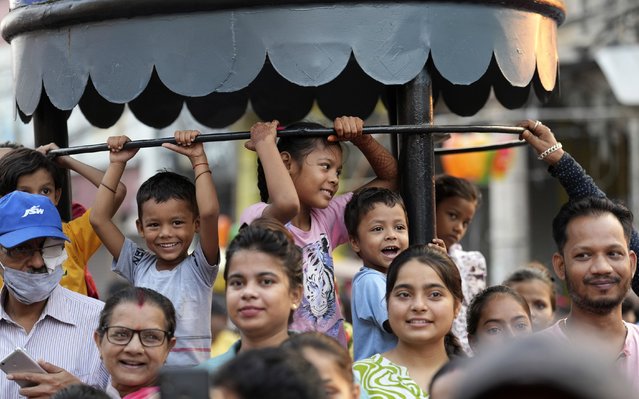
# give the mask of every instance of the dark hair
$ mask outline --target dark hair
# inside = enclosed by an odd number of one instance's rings
[[[391,263],[387,273],[386,292],[385,297],[388,304],[393,289],[396,283],[399,272],[403,266],[411,260],[415,260],[427,266],[432,268],[442,281],[455,300],[461,305],[464,299],[462,288],[461,277],[458,269],[454,262],[450,257],[439,250],[430,248],[428,245],[419,244],[413,245],[398,255]],[[466,355],[457,337],[450,330],[445,337],[446,351],[449,357],[465,357]]]
[[[529,319],[531,319],[531,315],[529,307],[525,299],[510,287],[503,285],[494,285],[483,290],[472,299],[467,309],[467,334],[473,336],[476,334],[480,318],[485,307],[492,298],[498,295],[502,295],[509,296],[522,306],[526,313]]]
[[[283,265],[283,269],[289,280],[289,288],[292,289],[303,286],[303,277],[302,254],[301,249],[294,244],[290,233],[282,223],[273,218],[262,217],[255,220],[249,225],[243,226],[238,233],[230,243],[226,251],[226,266],[224,269],[224,279],[228,281],[228,276],[231,266],[232,260],[236,252],[243,250],[258,251],[269,255],[281,261]],[[289,318],[289,325],[293,320],[293,315],[294,311],[291,311]]]
[[[356,191],[345,207],[344,216],[345,223],[348,233],[352,237],[357,237],[357,230],[362,218],[378,204],[383,204],[391,208],[400,205],[407,219],[406,209],[403,200],[399,194],[389,189],[376,187],[367,187]]]
[[[556,310],[556,294],[555,290],[554,279],[546,267],[540,264],[537,267],[532,265],[537,263],[532,263],[527,266],[514,271],[504,280],[503,285],[507,286],[512,288],[513,284],[526,282],[532,280],[537,280],[547,285],[550,290],[550,300],[551,308],[553,312]]]
[[[0,196],[3,196],[17,189],[17,184],[20,177],[34,173],[39,170],[43,169],[50,174],[54,182],[55,189],[62,188],[62,173],[59,167],[53,161],[43,154],[33,149],[23,147],[12,150],[0,159]]]
[[[325,398],[324,384],[316,368],[301,355],[281,348],[263,348],[244,352],[228,362],[212,375],[211,382],[215,388],[220,388],[233,392],[239,399],[252,399],[256,398],[267,399],[320,399]]]
[[[626,376],[608,362],[602,361],[600,352],[596,352],[590,345],[566,345],[565,340],[558,340],[543,334],[532,335],[503,345],[499,350],[491,351],[482,355],[478,361],[471,361],[463,377],[455,389],[455,399],[543,398],[582,399],[624,399],[636,397],[637,391],[629,382]]]
[[[468,364],[469,359],[465,357],[458,357],[450,360],[440,367],[432,377],[428,387],[428,393],[432,396],[433,387],[436,381],[437,380],[442,377],[457,370],[462,370],[466,368]],[[432,399],[437,399],[436,397]]]
[[[257,219],[250,224],[242,228],[230,243],[226,251],[226,266],[224,270],[224,278],[227,279],[231,263],[236,252],[243,250],[259,251],[272,256],[278,259],[283,263],[285,272],[289,279],[290,288],[301,287],[303,283],[302,255],[300,247],[299,249],[290,238],[290,233],[280,222],[273,218],[264,218]]]
[[[89,385],[83,384],[77,383],[79,384],[73,384],[61,389],[54,394],[50,399],[109,399],[110,397],[107,393],[95,387]]]
[[[472,183],[465,179],[443,174],[435,177],[435,190],[436,204],[438,204],[445,199],[453,197],[460,197],[464,199],[475,203],[479,206],[481,202],[481,193],[477,187]]]
[[[160,203],[166,202],[172,199],[181,200],[185,201],[188,205],[190,210],[195,216],[199,215],[196,197],[196,192],[194,183],[188,177],[173,172],[164,170],[157,173],[145,181],[140,187],[137,192],[136,198],[138,210],[138,217],[141,218],[143,213],[142,208],[144,203],[150,200]]]
[[[352,370],[352,360],[350,354],[347,349],[342,346],[338,341],[322,333],[313,331],[303,333],[293,335],[280,346],[283,348],[290,349],[303,356],[303,350],[308,348],[320,352],[324,355],[330,356],[334,359],[338,369],[346,380],[353,385],[354,378]]]
[[[290,241],[294,243],[295,239],[291,233],[279,220],[272,217],[259,217],[251,222],[250,225],[252,226],[279,232],[283,233],[287,238]],[[245,223],[241,228],[243,229],[249,225]]]
[[[563,205],[554,219],[552,224],[553,232],[553,237],[559,252],[563,254],[563,249],[567,240],[567,227],[570,221],[576,218],[584,216],[601,216],[607,213],[614,215],[622,226],[627,243],[632,231],[633,216],[630,210],[620,203],[611,201],[610,199],[601,197],[586,197],[581,199],[567,202]]]
[[[99,323],[97,331],[101,339],[110,325],[112,315],[114,310],[118,305],[126,303],[133,303],[141,306],[146,303],[156,306],[162,310],[167,323],[166,328],[169,340],[174,336],[176,327],[176,316],[174,307],[171,301],[163,295],[149,288],[137,287],[129,286],[115,293],[106,301],[99,318]]]
[[[282,137],[278,139],[277,146],[279,153],[288,152],[293,160],[302,166],[304,158],[314,150],[318,148],[336,147],[343,151],[340,142],[329,142],[326,137]],[[257,183],[260,194],[261,202],[268,202],[269,197],[265,174],[261,162],[258,157],[257,176]],[[325,127],[317,123],[305,122],[298,122],[286,127],[291,129],[310,128],[323,128]]]

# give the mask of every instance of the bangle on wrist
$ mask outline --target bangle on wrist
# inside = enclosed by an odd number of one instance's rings
[[[195,176],[194,181],[195,182],[196,182],[198,178],[204,174],[208,173],[212,174],[211,170],[209,169],[206,170],[201,172]]]
[[[549,155],[558,150],[562,148],[562,144],[559,142],[557,142],[557,143],[547,149],[540,154],[539,153],[538,160],[543,160],[549,156]]]
[[[192,166],[193,170],[195,170],[198,166],[202,165],[206,165],[207,167],[209,166],[208,162],[200,162],[202,163],[197,163]]]

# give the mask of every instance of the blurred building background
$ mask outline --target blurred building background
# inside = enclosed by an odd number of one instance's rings
[[[527,118],[540,120],[551,127],[564,146],[586,169],[610,197],[623,200],[639,215],[639,160],[631,155],[639,154],[639,2],[635,0],[566,0],[567,20],[559,29],[560,91],[548,104],[541,106],[533,97],[525,108],[509,111],[493,100],[473,117],[459,117],[447,111],[442,101],[435,107],[435,124],[512,124]],[[463,244],[466,249],[479,249],[488,259],[491,283],[499,282],[513,269],[533,259],[549,265],[554,246],[551,235],[551,220],[561,204],[567,199],[563,190],[548,174],[544,163],[538,161],[529,147],[521,147],[501,156],[499,165],[488,155],[478,160],[478,166],[485,169],[481,185],[484,200]],[[256,158],[242,147],[243,142],[219,142],[206,145],[223,212],[234,223],[244,207],[258,200],[255,178]],[[165,129],[155,130],[140,123],[127,111],[113,128],[105,130],[90,126],[76,107],[69,119],[69,140],[72,146],[104,142],[109,135],[125,134],[134,139],[172,136],[175,129],[198,129],[204,133],[214,133],[211,129],[198,124],[185,109],[173,125]],[[123,231],[135,238],[135,193],[139,184],[160,169],[166,168],[189,174],[191,170],[188,160],[176,157],[170,152],[161,148],[142,149],[128,166],[124,179],[129,194],[116,217]],[[33,146],[33,128],[16,119],[12,98],[11,51],[8,44],[0,42],[0,141],[11,140]],[[357,150],[348,151],[342,190],[353,189],[365,181],[372,175],[367,164]],[[114,278],[106,251],[102,251],[92,259],[90,266],[102,293]],[[96,189],[78,176],[72,176],[73,199],[89,207]],[[344,248],[339,251],[337,273],[346,279],[358,269],[358,261]],[[109,162],[106,152],[79,156],[80,160],[104,169]],[[249,110],[243,119],[225,129],[229,131],[246,131],[258,118]],[[381,103],[375,114],[366,121],[368,125],[387,125],[387,116]],[[319,112],[312,112],[306,119],[329,124]],[[0,18],[8,11],[9,0],[0,0]],[[388,145],[388,137],[380,136],[380,140]]]

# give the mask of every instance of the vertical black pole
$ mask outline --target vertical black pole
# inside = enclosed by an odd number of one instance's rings
[[[401,147],[400,158],[401,192],[406,205],[409,221],[410,244],[425,244],[436,236],[435,219],[434,168],[434,145],[432,135],[425,134],[417,135],[400,135],[400,142]],[[398,124],[424,125],[433,124],[432,82],[429,72],[424,68],[413,80],[398,88],[397,95],[397,118]]]
[[[389,122],[390,125],[397,125],[397,91],[396,86],[387,86],[386,90],[387,106]],[[397,133],[393,133],[389,135],[390,141],[390,151],[397,160],[399,158],[398,137]]]
[[[53,142],[63,149],[69,146],[67,122],[67,112],[58,109],[52,105],[45,91],[43,89],[39,104],[33,116],[35,147]],[[71,191],[69,173],[67,170],[63,175],[62,194],[57,207],[60,213],[62,220],[67,221],[71,220]]]

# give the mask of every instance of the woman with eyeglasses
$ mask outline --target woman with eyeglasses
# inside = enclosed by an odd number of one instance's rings
[[[106,390],[112,398],[133,399],[145,399],[159,397],[159,389],[156,385],[159,372],[176,341],[174,335],[176,324],[175,310],[170,300],[157,292],[147,288],[137,287],[128,287],[115,294],[107,300],[100,316],[99,325],[95,332],[94,337],[105,366],[111,375],[111,385]]]

